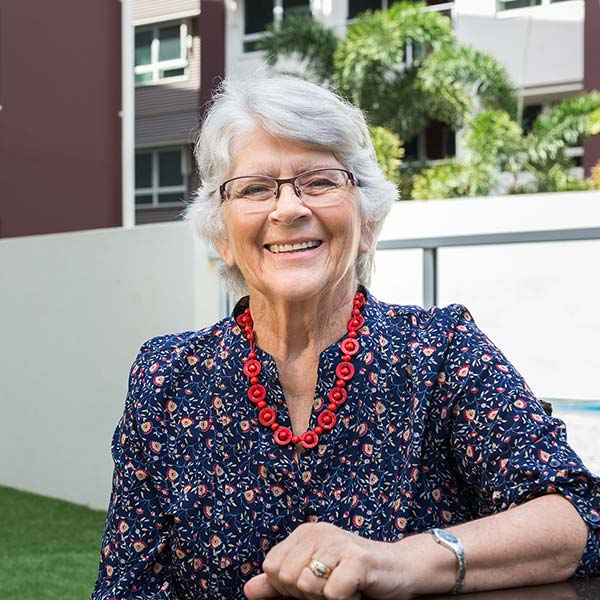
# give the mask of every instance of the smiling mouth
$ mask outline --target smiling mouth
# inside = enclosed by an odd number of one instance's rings
[[[320,246],[322,242],[318,240],[313,240],[304,242],[291,244],[268,244],[265,246],[270,252],[275,253],[282,253],[297,252],[313,248]]]

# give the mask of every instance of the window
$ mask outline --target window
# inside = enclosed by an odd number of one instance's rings
[[[155,206],[173,203],[180,203],[186,194],[189,168],[188,151],[182,148],[169,148],[167,149],[140,151],[136,153],[135,162],[135,197],[136,206]]]
[[[512,9],[544,5],[565,1],[566,0],[499,0],[498,5],[498,10],[501,11]]]
[[[187,25],[183,23],[172,23],[158,26],[137,28],[135,32],[135,82],[136,86],[146,85],[185,77],[188,64],[187,55]]]
[[[359,14],[368,10],[383,10],[387,9],[400,0],[348,0],[348,19],[352,19],[359,15]],[[454,3],[447,0],[427,0],[426,4],[429,6],[433,6],[442,4],[445,6],[433,10],[438,10],[450,17],[450,9],[453,4]]]
[[[274,15],[279,11],[283,17],[294,14],[311,15],[310,0],[246,0],[244,4],[244,25],[243,52],[250,52],[255,50],[257,41],[270,23],[274,20]]]
[[[404,146],[405,152],[404,162],[407,163],[418,161],[434,162],[454,157],[456,153],[456,132],[444,123],[437,121],[433,121],[420,133],[407,141]]]
[[[522,129],[525,134],[530,133],[534,122],[537,118],[544,110],[544,106],[541,104],[532,104],[524,106],[523,110],[522,119]]]

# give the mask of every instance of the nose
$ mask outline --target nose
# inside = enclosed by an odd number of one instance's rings
[[[292,184],[282,184],[279,189],[279,194],[275,202],[275,207],[269,216],[270,219],[281,223],[290,224],[298,219],[309,216],[312,214],[309,208],[305,206],[301,199],[297,194]]]

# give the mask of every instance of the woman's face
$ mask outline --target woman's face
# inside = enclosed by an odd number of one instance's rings
[[[354,186],[349,184],[333,193],[342,195],[335,204],[310,209],[297,197],[291,185],[282,185],[277,203],[269,201],[258,210],[248,210],[243,201],[232,199],[223,201],[223,210],[226,234],[224,238],[217,241],[217,248],[228,266],[237,266],[241,271],[251,294],[258,292],[269,300],[303,300],[329,292],[340,292],[340,300],[357,287],[354,262],[359,251],[366,252],[372,241],[369,229],[362,226],[358,195]],[[330,152],[272,136],[257,127],[253,132],[237,140],[234,149],[232,168],[226,179],[248,175],[266,175],[278,178],[288,178],[310,170],[321,168],[344,168]],[[285,246],[309,241],[313,247],[286,252]]]

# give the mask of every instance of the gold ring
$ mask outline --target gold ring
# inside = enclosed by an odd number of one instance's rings
[[[307,566],[316,577],[328,579],[332,573],[332,569],[319,560],[313,559]]]

